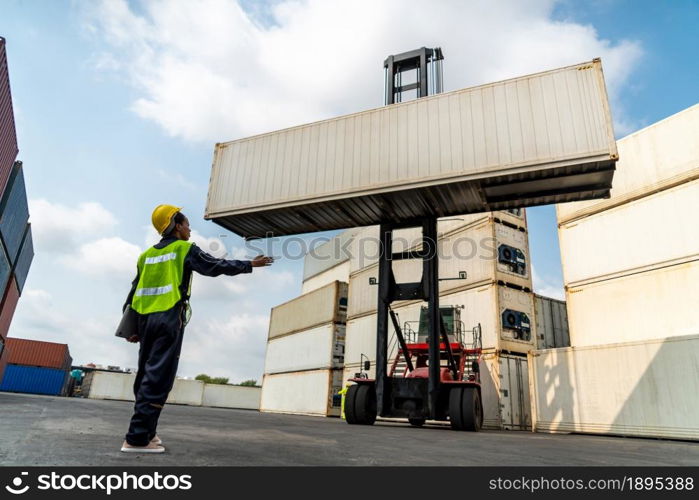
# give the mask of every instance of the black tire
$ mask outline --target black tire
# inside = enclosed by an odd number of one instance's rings
[[[418,427],[422,427],[425,423],[425,419],[423,418],[409,418],[409,423],[413,426]]]
[[[481,430],[483,421],[483,411],[479,393],[476,387],[463,387],[462,404],[462,430],[477,432]]]
[[[463,387],[457,386],[451,388],[449,395],[449,417],[452,430],[463,430],[462,405],[462,401]]]
[[[344,409],[346,422],[349,424],[358,424],[356,413],[356,397],[357,391],[360,386],[355,384],[350,386],[345,396],[345,404]]]
[[[354,415],[356,419],[356,423],[363,425],[373,425],[375,422],[377,414],[376,395],[374,385],[363,384],[358,386],[354,403]]]

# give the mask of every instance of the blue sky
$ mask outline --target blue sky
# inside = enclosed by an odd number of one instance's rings
[[[231,256],[243,257],[241,239],[202,219],[214,143],[381,105],[382,79],[381,62],[386,55],[424,45],[444,47],[446,91],[602,56],[619,137],[697,103],[699,80],[697,60],[699,5],[689,1],[655,2],[602,0],[583,2],[435,2],[432,13],[407,13],[400,26],[390,22],[396,9],[392,2],[313,1],[296,3],[206,0],[202,6],[194,2],[69,2],[4,0],[0,5],[0,34],[6,38],[19,142],[36,236],[36,257],[10,335],[69,343],[76,362],[135,366],[135,349],[111,337],[136,264],[134,256],[154,238],[149,226],[152,206],[165,202],[183,205],[203,246],[220,235]],[[188,329],[180,374],[192,376],[203,371],[237,380],[261,377],[268,309],[300,293],[302,261],[282,260],[271,269],[226,281],[203,278],[195,282],[194,317]],[[553,206],[528,210],[531,252],[539,291],[554,293],[563,287]],[[341,53],[342,65],[332,57]]]

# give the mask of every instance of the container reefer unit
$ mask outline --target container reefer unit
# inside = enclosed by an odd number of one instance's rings
[[[567,309],[565,301],[539,295],[534,295],[535,309],[537,340],[537,348],[542,349],[562,347],[570,347],[570,340]]]
[[[330,284],[275,307],[271,311],[268,340],[270,340],[330,323],[345,323],[347,314],[347,283],[339,282],[334,282]]]
[[[341,396],[339,392],[342,388],[342,370],[312,370],[287,373],[264,375],[260,408],[262,412],[301,414],[323,416],[339,416],[341,407]]]
[[[698,179],[568,223],[561,224],[559,228],[559,238],[565,284],[569,287],[625,275],[681,261],[699,260],[699,231],[695,230],[697,226],[697,212],[699,208],[699,177]]]
[[[621,139],[617,143],[620,158],[614,178],[614,183],[609,199],[568,203],[557,206],[558,224],[563,224],[634,200],[699,178],[699,103],[684,110]]]
[[[11,355],[8,361],[11,364],[51,368],[62,370],[69,370],[72,363],[72,358],[69,352],[68,345],[64,344],[42,341],[24,339],[9,337],[7,342]]]
[[[440,217],[604,197],[609,194],[617,153],[601,63],[598,59],[586,63],[458,91],[439,94],[363,112],[216,145],[214,156],[205,217],[244,237],[262,237],[375,225],[387,220],[400,223],[426,216]]]
[[[33,366],[28,366],[12,364],[8,363],[5,368],[5,372],[0,387],[0,391],[50,395],[65,395],[65,390],[67,386],[69,372],[65,370]]]
[[[487,222],[499,223],[506,227],[526,233],[526,217],[524,209],[519,209],[516,215],[509,211],[502,211],[473,214],[462,214],[447,218],[437,219],[437,238],[441,240],[470,228],[474,228]],[[349,244],[350,262],[350,276],[371,266],[377,266],[379,253],[379,226],[371,226],[364,228],[355,235]],[[420,245],[422,240],[421,228],[407,228],[394,231],[392,246],[392,252],[405,251]],[[470,248],[456,248],[463,253],[469,254]]]
[[[699,335],[699,260],[683,263],[632,274],[622,277],[579,286],[569,287],[566,292],[571,345],[575,347],[610,343],[625,342],[674,336]]]
[[[699,379],[696,374],[699,363],[699,335],[623,343],[533,351],[529,356],[530,379],[532,383],[532,411],[535,430],[545,432],[568,432],[699,440]]]
[[[501,286],[491,282],[485,282],[468,289],[440,296],[440,307],[451,306],[464,306],[460,314],[463,323],[462,327],[463,331],[470,330],[480,323],[482,331],[481,339],[483,348],[518,353],[525,353],[536,347],[536,328],[534,322],[535,312],[533,294]],[[347,323],[345,341],[345,366],[351,373],[358,372],[363,354],[373,365],[376,360],[376,313],[355,318],[350,318]],[[417,301],[403,304],[393,310],[398,314],[400,326],[406,331],[415,330],[419,320],[423,303]],[[397,346],[391,329],[390,331],[388,360],[392,361],[395,355]]]
[[[12,169],[18,150],[17,140],[11,94],[6,51],[6,42],[4,38],[0,37],[0,197],[3,193]]]
[[[455,292],[472,286],[476,283],[493,282],[514,287],[529,292],[532,286],[528,236],[526,231],[485,220],[445,236],[438,241],[440,282],[439,289],[441,295]],[[348,317],[353,318],[376,312],[378,300],[378,264],[350,275]],[[393,269],[397,282],[419,281],[422,274],[421,262],[416,260],[402,260],[393,263]]]

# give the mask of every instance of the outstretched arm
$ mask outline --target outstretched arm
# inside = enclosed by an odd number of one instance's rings
[[[193,244],[187,256],[186,261],[193,271],[203,275],[213,277],[221,275],[225,275],[232,276],[243,273],[251,273],[253,267],[262,267],[271,265],[273,261],[272,257],[258,256],[251,260],[230,260],[217,258],[205,252]]]

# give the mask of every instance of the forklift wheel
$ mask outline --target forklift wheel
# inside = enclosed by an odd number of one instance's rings
[[[408,418],[409,422],[412,426],[419,427],[423,426],[425,422],[425,419],[423,418]]]
[[[372,385],[363,384],[359,385],[354,385],[349,388],[346,395],[345,406],[345,415],[347,423],[351,424],[368,425],[373,425],[376,419],[377,414],[375,389]]]
[[[462,430],[478,432],[482,427],[483,415],[483,411],[478,390],[474,387],[455,387],[450,390],[449,411],[449,415],[452,429],[457,430]]]

